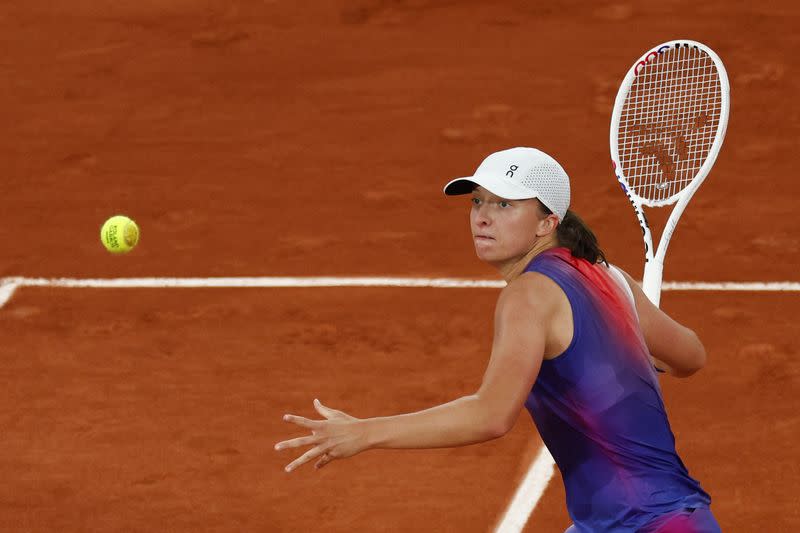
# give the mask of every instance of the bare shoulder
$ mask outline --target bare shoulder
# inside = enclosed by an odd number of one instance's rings
[[[498,311],[507,308],[519,309],[524,308],[532,312],[548,314],[564,297],[563,292],[559,286],[547,276],[537,272],[526,272],[510,282],[502,291],[498,299]]]
[[[622,274],[630,289],[633,296],[637,311],[641,318],[641,314],[649,312],[657,308],[652,304],[643,291],[639,283],[634,280],[628,273],[617,265],[615,265],[608,267],[615,269]]]
[[[613,268],[622,274],[632,291],[636,292],[636,289],[641,290],[640,286],[627,272],[617,265],[612,265],[608,268]]]

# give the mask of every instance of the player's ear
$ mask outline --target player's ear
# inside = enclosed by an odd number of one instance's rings
[[[558,219],[556,215],[552,214],[549,214],[542,218],[539,222],[536,235],[540,237],[546,236],[555,233],[557,229],[558,223]]]

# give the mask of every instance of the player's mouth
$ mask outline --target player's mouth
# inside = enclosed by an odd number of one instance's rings
[[[487,235],[479,234],[478,235],[474,235],[474,240],[477,242],[484,242],[492,241],[496,240],[492,237]]]

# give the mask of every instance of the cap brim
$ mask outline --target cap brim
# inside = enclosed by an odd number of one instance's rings
[[[476,186],[480,186],[496,196],[510,200],[520,200],[533,198],[537,196],[536,192],[531,191],[528,189],[515,184],[503,178],[487,175],[476,175],[474,176],[457,178],[446,184],[443,190],[446,195],[457,195],[468,194],[472,192]]]

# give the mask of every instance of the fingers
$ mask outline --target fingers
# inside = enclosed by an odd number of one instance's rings
[[[285,472],[290,472],[300,466],[317,457],[318,457],[324,453],[324,448],[321,446],[316,446],[285,467]]]
[[[311,435],[309,436],[301,437],[288,440],[277,443],[274,447],[275,450],[280,450],[294,448],[314,444],[318,444],[320,440],[319,436],[315,435]]]
[[[333,409],[323,405],[318,399],[314,399],[314,406],[318,413],[327,419],[330,420],[335,418],[340,419],[350,419],[354,418],[340,410]]]
[[[316,462],[315,467],[315,469],[320,469],[331,462],[335,459],[331,454],[327,453],[326,453],[322,455],[322,457]]]
[[[314,465],[318,470],[334,460],[333,454],[325,452],[330,446],[323,444],[325,440],[320,433],[324,433],[324,429],[330,419],[340,417],[348,417],[343,413],[325,406],[316,398],[313,404],[317,412],[327,420],[312,420],[300,416],[287,414],[283,417],[284,421],[292,423],[312,431],[312,435],[292,439],[280,442],[275,445],[276,451],[310,445],[316,445],[294,461],[285,467],[286,472],[290,472],[315,458],[322,456]]]
[[[318,413],[327,419],[329,419],[338,414],[338,412],[325,406],[316,398],[313,403],[315,408]]]
[[[311,420],[297,415],[286,414],[283,418],[284,421],[292,423],[310,429],[318,429],[321,425],[320,421]]]

